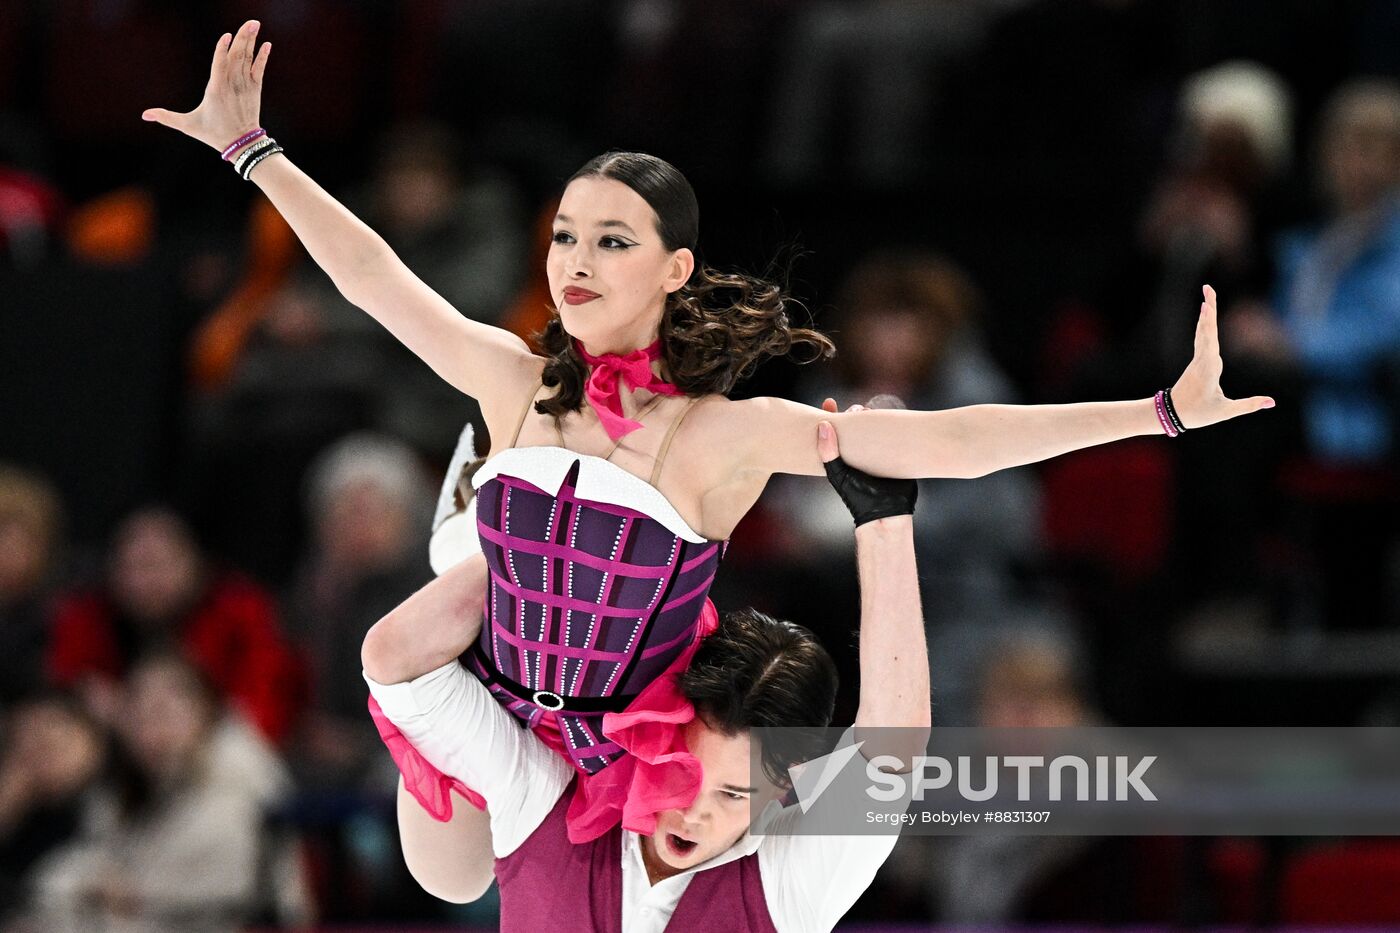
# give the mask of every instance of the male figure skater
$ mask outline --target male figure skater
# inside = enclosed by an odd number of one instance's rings
[[[748,611],[728,614],[696,654],[679,687],[698,713],[683,729],[685,746],[701,764],[702,786],[694,801],[657,813],[655,831],[647,836],[617,828],[588,843],[570,844],[564,823],[574,769],[515,719],[456,661],[463,645],[444,646],[434,658],[420,645],[397,644],[390,618],[368,635],[364,651],[365,677],[384,712],[433,766],[462,780],[486,797],[503,931],[546,929],[566,921],[570,929],[638,933],[667,930],[829,931],[868,886],[895,843],[895,835],[851,837],[794,834],[792,825],[805,817],[800,807],[788,807],[759,837],[748,833],[750,813],[783,795],[786,767],[802,758],[796,749],[762,748],[766,780],[752,780],[750,727],[826,725],[834,703],[835,675],[829,658],[805,629]],[[855,726],[927,728],[930,722],[928,666],[912,543],[913,482],[868,477],[841,462],[834,428],[823,422],[817,445],[832,481],[855,517],[862,602],[860,640],[861,690]],[[485,841],[480,815],[459,806],[448,825],[421,820],[403,832],[408,864],[435,862],[434,875],[478,872]],[[466,563],[440,577],[455,594],[438,596],[459,619],[479,609],[484,572]]]

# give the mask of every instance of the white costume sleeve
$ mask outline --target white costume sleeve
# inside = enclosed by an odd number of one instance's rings
[[[781,810],[763,827],[763,839],[757,853],[769,912],[779,933],[825,933],[833,928],[869,886],[898,841],[898,831],[890,823],[863,835],[817,834],[814,830],[826,827],[850,829],[848,814],[832,811],[831,803],[844,801],[843,809],[859,802],[872,811],[897,820],[908,810],[911,795],[908,791],[897,800],[879,802],[865,795],[868,780],[864,755],[858,755],[819,793],[832,795],[825,808],[815,807],[815,796],[809,813],[796,804]],[[848,746],[854,741],[850,729],[837,747]]]
[[[573,779],[573,768],[529,731],[491,696],[488,689],[454,660],[405,684],[382,685],[363,675],[384,713],[429,763],[481,794],[488,802],[495,855],[502,858],[515,850],[543,821]]]
[[[870,885],[897,842],[898,834],[853,836],[783,834],[783,823],[801,819],[801,808],[794,806],[778,816],[758,850],[759,866],[769,912],[779,933],[825,933],[833,928]]]

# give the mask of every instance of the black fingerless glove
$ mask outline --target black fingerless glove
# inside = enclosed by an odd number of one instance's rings
[[[883,518],[913,513],[918,491],[917,481],[907,479],[894,479],[872,476],[846,464],[841,457],[824,464],[828,479],[852,515],[857,526]]]

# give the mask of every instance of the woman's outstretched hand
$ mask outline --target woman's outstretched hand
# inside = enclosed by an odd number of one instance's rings
[[[194,110],[184,113],[154,107],[143,112],[142,119],[164,125],[180,131],[218,150],[222,150],[241,136],[259,126],[260,101],[263,77],[270,52],[270,43],[264,42],[254,55],[259,25],[258,21],[248,21],[234,35],[224,34],[217,43],[203,100]]]
[[[1227,398],[1219,385],[1223,368],[1218,339],[1216,294],[1208,284],[1203,289],[1204,298],[1195,334],[1193,359],[1171,391],[1173,405],[1186,429],[1199,428],[1274,406],[1274,399],[1264,396],[1235,400]]]

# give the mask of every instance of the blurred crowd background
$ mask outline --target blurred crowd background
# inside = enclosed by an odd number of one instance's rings
[[[640,148],[675,162],[698,189],[706,261],[760,272],[783,252],[793,289],[842,350],[831,366],[769,365],[742,391],[847,405],[890,393],[914,408],[1146,398],[1186,366],[1203,282],[1219,290],[1227,395],[1273,394],[1278,408],[1183,438],[1140,438],[980,479],[923,482],[916,522],[937,725],[1400,725],[1400,563],[1397,468],[1400,358],[1400,4],[1397,0],[590,0],[0,0],[0,905],[13,930],[213,930],[494,922],[492,901],[454,907],[422,894],[401,865],[393,819],[394,768],[367,715],[357,652],[366,629],[429,576],[427,538],[435,490],[471,406],[334,291],[269,205],[202,145],[138,118],[144,107],[193,108],[218,35],[256,17],[273,46],[262,119],[293,159],[382,233],[412,269],[468,316],[530,334],[547,319],[542,256],[560,182],[598,151]],[[955,839],[903,841],[851,922],[1400,923],[1400,842],[1389,839]],[[713,598],[721,606],[752,605],[818,630],[842,667],[841,721],[854,714],[856,590],[849,519],[823,482],[782,479],[738,530]]]

